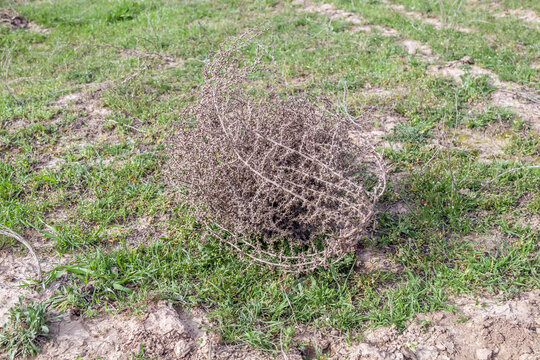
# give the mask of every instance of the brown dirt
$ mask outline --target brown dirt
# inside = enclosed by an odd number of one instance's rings
[[[461,76],[466,74],[466,72],[462,67],[467,64],[469,67],[467,71],[474,75],[487,75],[491,78],[494,85],[497,86],[502,84],[495,74],[489,70],[480,67],[475,65],[473,60],[470,56],[466,56],[461,59],[452,61],[442,65],[433,65],[428,67],[428,74],[432,74],[445,77],[449,77],[458,83],[462,82]]]
[[[320,3],[313,4],[309,2],[301,2],[303,5],[302,10],[311,13],[316,13],[328,16],[331,19],[338,19],[352,23],[354,25],[351,29],[352,32],[362,32],[371,33],[376,32],[386,37],[399,37],[400,33],[395,29],[384,26],[369,24],[360,15],[335,8],[332,4]],[[438,58],[438,56],[434,55],[429,45],[420,42],[415,40],[405,38],[398,43],[404,47],[407,52],[412,55],[416,54],[427,59],[433,60]]]
[[[179,59],[155,52],[144,52],[111,45],[107,45],[107,47],[113,47],[119,55],[131,58],[136,58],[142,61],[147,62],[153,64],[154,67],[166,69],[169,68],[176,68],[182,64],[182,59]]]
[[[357,259],[356,266],[359,270],[371,272],[376,271],[389,271],[394,273],[398,273],[403,270],[403,266],[399,264],[389,256],[388,257],[389,251],[367,249],[363,249],[357,253]]]
[[[537,291],[523,294],[516,299],[501,303],[491,298],[458,297],[451,302],[458,309],[457,313],[441,311],[418,315],[401,335],[394,327],[377,329],[366,336],[364,342],[347,347],[339,348],[334,358],[344,358],[348,355],[350,359],[421,359],[425,360],[438,359],[454,359],[458,360],[473,359],[483,360],[494,359],[517,359],[530,360],[540,358],[540,310],[539,305],[540,293]]]
[[[359,15],[340,9],[336,9],[332,4],[320,3],[313,3],[306,1],[297,1],[293,4],[298,5],[302,5],[301,10],[310,13],[315,13],[327,16],[332,20],[340,20],[348,22],[354,25],[352,28],[352,32],[363,32],[372,33],[372,26],[368,25],[366,20]]]
[[[390,142],[384,138],[391,134],[394,127],[398,124],[404,121],[404,119],[396,115],[388,113],[369,113],[369,119],[358,119],[357,121],[361,127],[361,133],[351,133],[351,137],[366,139],[376,147],[391,148],[401,148],[403,144],[395,142]]]
[[[474,129],[461,129],[455,132],[453,142],[455,147],[464,147],[469,149],[478,151],[479,158],[485,160],[490,160],[504,156],[504,149],[509,145],[509,138],[502,135],[496,136],[488,132]]]
[[[18,302],[18,297],[23,297],[27,299],[39,301],[51,295],[54,290],[54,285],[42,293],[35,292],[28,287],[20,287],[31,278],[37,278],[38,274],[34,259],[31,255],[27,253],[26,249],[20,248],[20,253],[8,245],[5,245],[0,251],[0,326],[4,324],[8,318],[8,309]],[[67,262],[69,258],[60,258],[54,255],[49,255],[50,249],[34,242],[33,246],[39,260],[43,272],[48,271],[57,266]],[[31,237],[26,237],[28,241]]]
[[[530,9],[505,9],[505,11],[500,13],[495,14],[495,17],[512,17],[516,18],[535,24],[540,24],[540,17],[534,10]]]
[[[357,14],[351,13],[340,9],[336,9],[332,4],[328,4],[322,3],[312,4],[308,3],[302,8],[305,12],[322,14],[328,16],[332,20],[342,20],[357,25],[362,25],[366,24],[366,20]],[[364,30],[358,27],[358,31],[364,31]],[[367,31],[371,31],[369,27],[366,27]]]
[[[469,243],[474,244],[477,249],[488,252],[498,252],[502,248],[507,245],[511,244],[513,240],[510,236],[506,235],[495,229],[493,229],[487,233],[475,233],[467,235],[462,240]]]
[[[453,313],[444,311],[421,314],[411,321],[403,333],[399,333],[395,327],[380,328],[367,332],[362,340],[350,343],[338,331],[306,330],[299,329],[292,348],[285,352],[278,351],[276,355],[261,352],[246,346],[231,346],[221,342],[218,334],[207,330],[210,326],[204,312],[196,309],[190,312],[170,306],[165,302],[150,305],[140,317],[130,314],[103,314],[91,319],[81,317],[73,313],[55,321],[51,328],[52,338],[43,344],[41,354],[34,359],[73,359],[79,356],[84,358],[129,359],[131,355],[138,353],[144,344],[146,357],[154,356],[158,359],[189,359],[193,360],[212,359],[315,359],[316,351],[321,351],[330,359],[458,359],[505,359],[536,360],[540,358],[540,291],[536,290],[502,302],[489,296],[477,298],[466,296],[452,298],[450,302],[458,311]],[[39,300],[45,300],[61,283],[51,286],[40,294],[17,285],[35,273],[30,256],[14,254],[12,248],[3,248],[0,255],[0,322],[6,322],[8,308],[16,303],[18,296]],[[367,251],[357,260],[358,271],[400,271],[399,265],[393,262],[384,251]],[[45,269],[50,269],[62,260],[41,254],[39,256]]]
[[[418,54],[431,59],[437,59],[438,55],[434,54],[430,46],[422,43],[416,40],[406,39],[402,41],[401,40],[401,44],[406,50],[410,55]]]
[[[490,79],[492,85],[498,88],[492,95],[491,103],[496,106],[509,108],[513,111],[534,128],[540,131],[540,96],[536,95],[535,92],[514,83],[501,81],[496,74],[489,70],[476,65],[470,56],[466,56],[462,59],[449,62],[443,65],[433,65],[428,67],[429,74],[451,78],[458,83],[462,82],[462,76],[468,72],[474,75],[487,75]],[[466,65],[468,69],[462,68]]]
[[[494,92],[492,96],[492,103],[496,106],[510,108],[533,128],[540,133],[540,97],[530,93],[526,90],[515,89],[515,90],[500,89],[500,90]]]
[[[78,92],[66,95],[58,99],[53,106],[63,110],[70,110],[75,112],[80,115],[76,120],[66,125],[62,125],[62,130],[66,132],[68,136],[63,136],[59,147],[68,148],[76,144],[115,143],[121,142],[117,132],[106,129],[106,125],[110,124],[110,119],[107,118],[113,113],[109,108],[103,106],[101,96],[102,90],[98,83],[97,90],[85,92]]]
[[[29,21],[19,14],[13,10],[9,9],[0,9],[0,24],[4,24],[9,26],[13,29],[17,29],[22,28],[45,34],[50,33],[49,29],[44,28],[38,25],[33,22]]]
[[[73,315],[65,317],[54,325],[52,331],[54,338],[43,346],[42,353],[35,359],[73,359],[79,356],[84,358],[127,359],[131,356],[138,353],[143,345],[146,357],[162,359],[190,359],[194,360],[205,359],[271,359],[259,351],[246,348],[220,346],[219,338],[216,334],[204,331],[203,327],[208,325],[204,317],[200,314],[189,314],[169,306],[164,301],[146,309],[146,313],[139,318],[120,315],[105,315],[92,319],[84,319]]]
[[[427,24],[431,25],[437,29],[451,28],[454,27],[450,24],[446,23],[435,17],[427,16],[420,12],[407,10],[404,5],[396,4],[390,4],[388,0],[383,0],[383,3],[389,4],[392,9],[401,13],[413,19],[415,19]],[[459,31],[467,33],[474,31],[470,28],[461,26],[456,28]]]

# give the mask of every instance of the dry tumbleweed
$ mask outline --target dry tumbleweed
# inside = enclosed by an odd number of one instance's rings
[[[305,97],[284,97],[270,84],[257,88],[254,78],[261,74],[269,74],[261,67],[262,55],[252,64],[244,66],[241,52],[252,40],[254,35],[247,33],[234,40],[227,49],[221,48],[204,69],[204,82],[197,94],[198,101],[186,110],[182,123],[170,140],[171,150],[168,175],[171,183],[183,189],[179,192],[181,200],[190,204],[207,234],[217,238],[243,255],[260,262],[281,267],[289,271],[301,271],[332,263],[354,249],[373,217],[375,204],[385,189],[385,170],[380,156],[370,144],[362,140],[358,126],[347,116],[340,116],[330,110],[327,102],[315,101]]]

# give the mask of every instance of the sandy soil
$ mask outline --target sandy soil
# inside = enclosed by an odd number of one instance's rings
[[[123,314],[102,314],[90,320],[72,312],[53,322],[51,337],[42,344],[42,353],[35,359],[74,359],[79,356],[85,359],[127,359],[144,347],[146,356],[155,356],[159,359],[290,359],[315,358],[317,352],[322,353],[330,359],[434,359],[505,359],[540,360],[540,290],[524,293],[513,299],[501,301],[489,296],[479,298],[464,296],[451,299],[455,312],[440,311],[418,315],[401,334],[395,327],[379,328],[364,334],[363,340],[347,344],[343,335],[336,331],[300,330],[295,343],[310,343],[308,347],[295,345],[286,352],[264,353],[246,346],[231,346],[220,341],[219,334],[212,331],[203,311],[197,309],[186,310],[161,302],[149,305],[143,315]],[[9,307],[16,303],[19,296],[39,301],[48,298],[60,282],[39,293],[30,288],[18,286],[35,273],[31,256],[14,253],[12,248],[4,248],[0,253],[0,322],[6,322]],[[383,252],[366,251],[358,260],[358,270],[388,269],[392,271],[400,271],[399,266],[385,257]],[[59,262],[58,258],[39,255],[44,268],[49,269]]]
[[[9,26],[14,29],[24,28],[27,29],[44,34],[50,33],[49,29],[44,28],[38,25],[31,21],[29,21],[15,11],[8,9],[0,9],[0,24],[4,24]]]

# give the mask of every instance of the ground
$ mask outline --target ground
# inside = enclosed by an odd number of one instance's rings
[[[0,323],[7,323],[3,335],[16,328],[11,312],[44,306],[48,332],[29,333],[30,325],[19,329],[41,349],[36,359],[468,359],[540,359],[540,251],[540,6],[535,0],[477,0],[269,1],[63,0],[0,2],[0,222],[30,241],[44,270],[40,282],[34,259],[20,243],[6,237],[0,238]],[[383,155],[389,169],[387,191],[378,205],[378,216],[356,252],[332,267],[304,274],[287,274],[246,261],[212,241],[202,241],[189,211],[174,200],[176,190],[164,181],[169,136],[201,82],[202,67],[225,40],[262,24],[269,29],[254,41],[268,49],[283,94],[303,93],[327,97],[356,118]],[[24,344],[2,345],[4,354],[21,354]],[[256,56],[248,47],[245,57]]]

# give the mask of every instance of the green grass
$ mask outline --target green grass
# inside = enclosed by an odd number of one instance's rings
[[[10,309],[8,322],[3,325],[3,329],[0,333],[0,349],[4,351],[8,355],[11,360],[19,356],[25,357],[34,355],[40,352],[39,347],[41,341],[45,338],[49,336],[49,326],[50,316],[46,303],[40,303],[36,304],[32,302],[24,304],[21,298],[19,298],[19,303]]]
[[[257,1],[96,1],[57,0],[49,2],[12,3],[0,0],[0,7],[14,7],[22,14],[50,31],[46,34],[0,27],[0,68],[0,222],[23,234],[36,231],[51,250],[74,259],[46,274],[45,285],[65,273],[69,274],[49,302],[57,310],[81,309],[88,317],[105,310],[143,312],[148,301],[165,299],[183,308],[198,307],[205,309],[214,328],[227,343],[246,343],[266,350],[278,350],[280,345],[294,346],[295,329],[300,327],[335,328],[352,337],[368,327],[396,324],[401,330],[416,313],[450,308],[449,295],[489,292],[505,297],[539,286],[539,231],[518,220],[539,212],[540,169],[531,167],[538,163],[538,134],[508,109],[493,107],[488,103],[494,88],[485,77],[466,74],[461,84],[426,74],[426,61],[403,50],[394,39],[374,33],[351,32],[349,23],[303,12],[289,2]],[[383,150],[390,169],[389,184],[372,231],[362,241],[364,248],[384,252],[400,271],[361,269],[353,253],[334,267],[307,274],[286,274],[245,261],[211,240],[203,242],[190,213],[173,199],[175,190],[166,185],[164,177],[167,155],[166,140],[184,107],[193,101],[192,90],[200,85],[202,66],[224,40],[264,21],[271,27],[255,41],[270,48],[283,93],[307,92],[343,102],[352,115],[375,120],[387,113],[403,120],[387,137],[402,146]],[[498,18],[492,26],[472,20],[491,19],[489,10],[461,11],[451,21],[479,30],[465,35],[452,28],[439,30],[410,19],[378,1],[335,1],[336,7],[359,13],[371,22],[392,27],[408,37],[428,43],[446,61],[469,55],[502,78],[537,88],[540,73],[530,66],[537,53],[538,31],[516,20]],[[467,127],[475,131],[502,131],[512,135],[505,155],[486,163],[475,150],[436,147],[438,141],[450,142],[451,133]],[[440,15],[439,3],[448,8],[450,2],[431,3],[417,0],[400,2],[419,11]],[[493,249],[471,240],[493,232],[508,240]],[[60,108],[54,105],[62,96],[83,92],[82,102]],[[388,97],[365,96],[373,87],[391,92]],[[396,214],[390,210],[397,203],[407,204],[408,213]],[[96,116],[89,104],[109,110],[105,116]],[[246,57],[251,60],[255,53],[248,47]],[[494,47],[491,37],[499,39]]]

